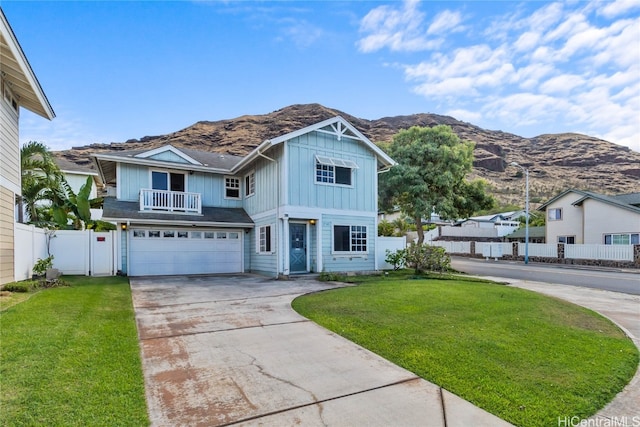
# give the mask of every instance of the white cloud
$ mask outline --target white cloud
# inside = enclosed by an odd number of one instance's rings
[[[64,150],[76,146],[82,146],[96,142],[110,142],[109,138],[99,138],[87,130],[88,126],[86,126],[67,112],[62,109],[58,108],[57,117],[51,121],[47,120],[24,109],[21,110],[20,123],[20,146],[30,141],[37,141],[43,143],[52,151]]]
[[[403,66],[405,78],[412,86],[411,90],[438,106],[449,105],[449,114],[498,128],[505,124],[510,132],[518,133],[518,129],[538,130],[542,133],[558,133],[586,129],[593,135],[638,148],[640,132],[640,17],[628,13],[640,8],[640,2],[619,0],[611,3],[589,2],[561,2],[545,4],[532,12],[533,2],[520,4],[488,24],[470,16],[465,27],[467,37],[453,49],[425,53],[422,58]],[[459,28],[462,14],[457,10],[448,10],[435,17],[429,31],[434,33]],[[379,23],[384,21],[398,31],[402,21],[400,12],[385,5],[375,9]],[[395,43],[380,41],[375,49],[389,48],[392,52],[409,39],[402,30]],[[405,8],[411,7],[411,16],[423,18],[416,3],[406,3]],[[484,42],[478,44],[479,34]],[[380,21],[382,14],[387,20]]]
[[[640,9],[640,3],[636,0],[617,0],[612,2],[604,2],[603,4],[605,5],[598,13],[608,18],[613,18],[621,15],[630,11],[634,9]]]
[[[281,23],[283,36],[279,37],[279,41],[286,40],[291,41],[299,48],[306,48],[314,44],[315,42],[323,37],[326,33],[322,29],[304,20],[301,21],[288,19]]]
[[[387,47],[392,51],[416,51],[434,49],[441,45],[442,40],[436,39],[428,39],[423,30],[424,14],[418,10],[419,1],[413,0],[403,1],[401,9],[385,6],[380,6],[373,9],[360,21],[360,32],[369,34],[358,41],[357,46],[361,52],[373,52]]]
[[[438,34],[452,30],[459,31],[460,29],[459,25],[462,21],[462,15],[458,12],[453,12],[449,10],[445,10],[437,15],[433,20],[427,31],[427,34]]]

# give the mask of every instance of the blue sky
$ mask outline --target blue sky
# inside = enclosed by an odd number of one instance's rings
[[[304,1],[235,1],[43,2],[3,0],[1,5],[58,117],[50,122],[26,111],[21,114],[21,141],[38,140],[57,150],[93,143],[106,143],[174,132],[202,120],[224,120],[247,114],[265,114],[292,104],[316,102],[365,119],[417,113],[445,114],[487,128],[529,137],[547,133],[578,132],[598,137],[640,151],[640,2],[636,0],[547,2],[475,1],[420,2],[414,1]]]

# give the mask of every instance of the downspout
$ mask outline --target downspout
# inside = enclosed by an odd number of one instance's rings
[[[278,227],[280,219],[279,216],[280,208],[280,185],[276,185],[277,189],[276,206],[276,230],[275,237],[276,259],[276,273],[275,278],[277,279],[279,276],[280,260],[279,235]],[[279,180],[280,174],[279,162],[274,159],[269,157],[265,155],[259,150],[257,152],[258,156],[262,157],[276,164],[276,175]],[[264,141],[266,142],[270,140]]]

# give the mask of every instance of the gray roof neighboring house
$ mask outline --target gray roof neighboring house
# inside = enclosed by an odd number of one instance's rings
[[[546,238],[545,231],[546,226],[535,226],[533,227],[529,227],[529,236],[531,239],[536,238]],[[517,230],[509,235],[505,236],[505,238],[512,239],[520,238],[524,239],[526,236],[526,227],[522,227]]]
[[[116,221],[122,223],[129,221],[137,223],[165,225],[169,225],[173,224],[183,226],[187,225],[198,226],[253,228],[254,224],[252,220],[243,208],[228,208],[202,207],[202,215],[192,214],[169,213],[149,211],[140,211],[140,207],[139,202],[121,201],[111,197],[104,198],[103,215],[103,220],[108,221]]]

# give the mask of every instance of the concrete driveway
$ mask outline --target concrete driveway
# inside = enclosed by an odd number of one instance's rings
[[[141,346],[148,406],[153,426],[289,425],[370,426],[505,426],[509,424],[347,340],[328,331],[300,316],[291,309],[290,303],[297,295],[331,288],[332,285],[311,280],[279,281],[251,275],[214,276],[134,278],[130,279]]]

